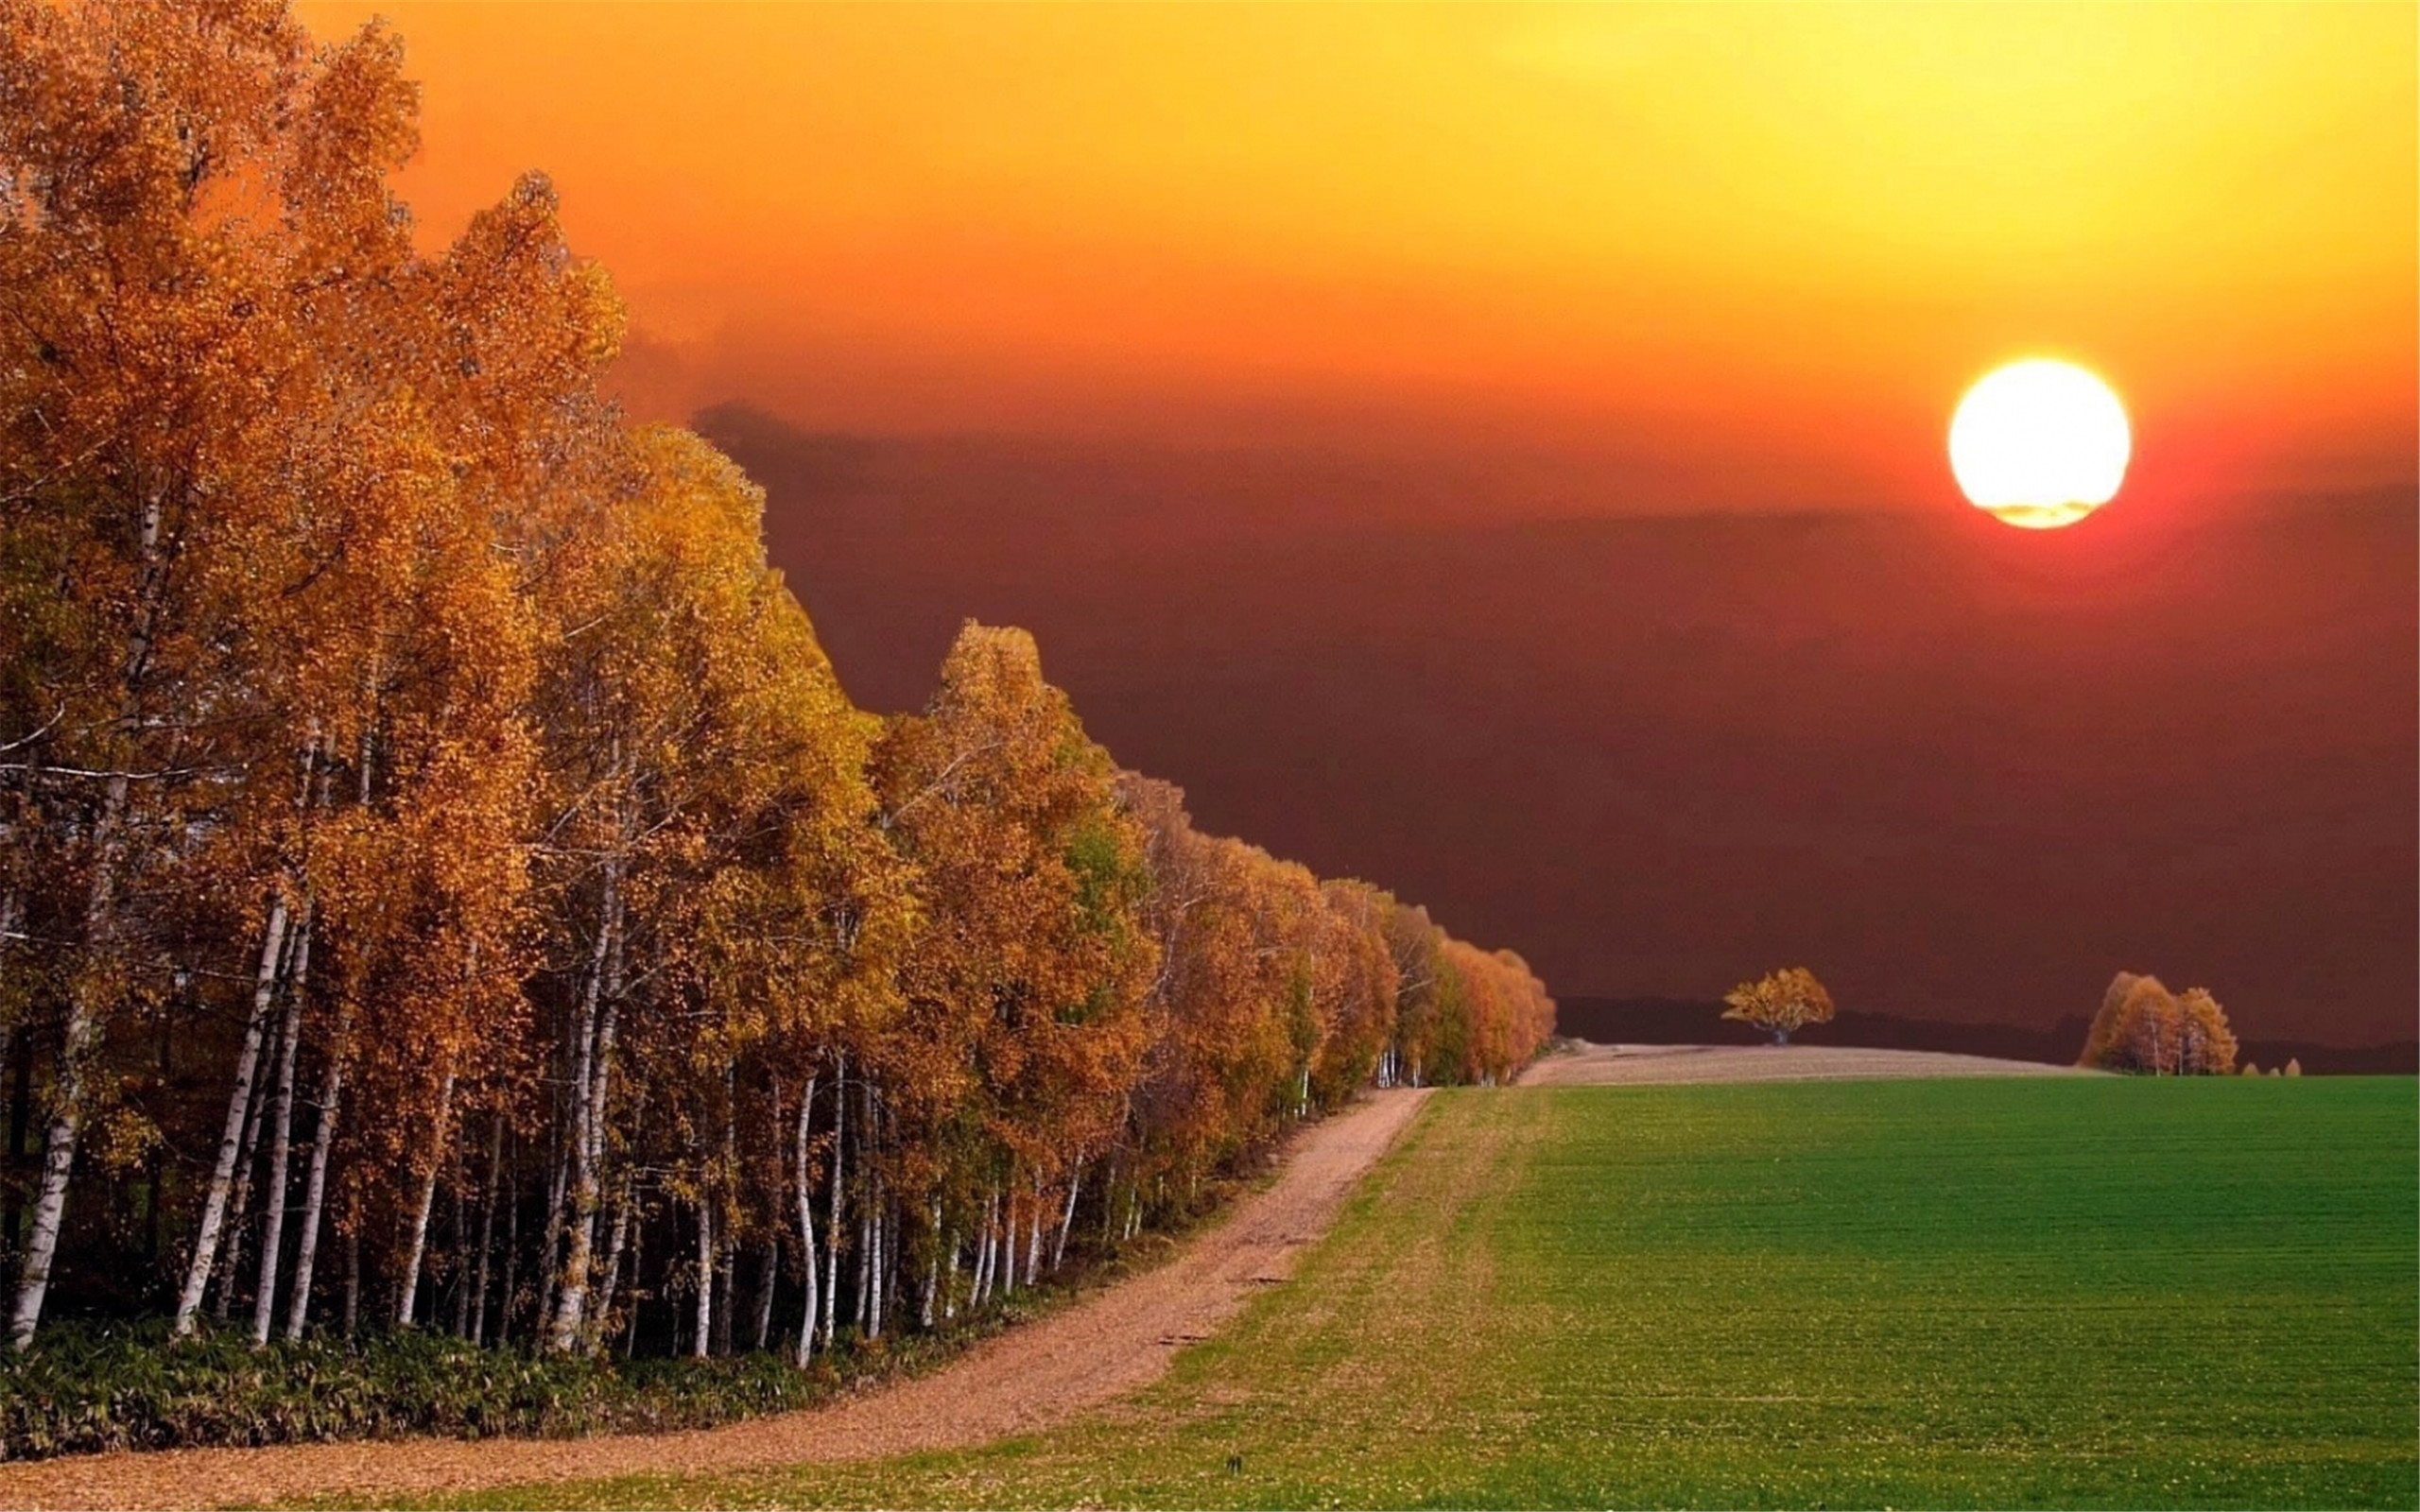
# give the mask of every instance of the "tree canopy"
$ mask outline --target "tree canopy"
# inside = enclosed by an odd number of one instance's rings
[[[1773,1035],[1776,1043],[1787,1044],[1790,1034],[1807,1024],[1831,1022],[1836,1012],[1830,994],[1806,968],[1787,968],[1736,988],[1725,997],[1724,1020],[1746,1022]]]
[[[2091,1068],[2157,1075],[2234,1074],[2239,1047],[2221,1006],[2208,990],[2198,988],[2174,995],[2156,978],[2121,971],[2115,976],[2089,1028],[2079,1064]]]
[[[1090,737],[1022,630],[968,625],[921,713],[889,720],[854,708],[762,541],[760,491],[696,436],[626,423],[598,389],[624,324],[609,278],[567,247],[552,186],[529,175],[445,248],[423,251],[389,180],[417,146],[416,94],[383,24],[320,47],[278,0],[144,6],[0,0],[0,1092],[10,1108],[0,1241],[17,1277],[11,1337],[22,1348],[51,1305],[248,1327],[256,1341],[318,1328],[423,1327],[551,1350],[815,1351],[990,1306],[1063,1262],[1185,1214],[1212,1176],[1370,1084],[1498,1081],[1539,1049],[1553,1005],[1521,959],[1451,939],[1418,907],[1195,830],[1177,789],[1124,770]]]

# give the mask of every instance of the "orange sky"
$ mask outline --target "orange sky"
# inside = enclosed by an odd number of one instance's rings
[[[2072,356],[2110,377],[2135,413],[2141,472],[2221,487],[2353,486],[2411,478],[2420,392],[2420,55],[2411,6],[1477,7],[444,5],[305,5],[323,35],[382,11],[396,20],[424,89],[425,149],[402,186],[433,234],[448,235],[527,166],[555,175],[577,246],[609,265],[631,303],[641,345],[628,370],[635,402],[664,414],[742,396],[804,425],[861,430],[1039,432],[1215,445],[1321,446],[1384,455],[1621,461],[1633,483],[1605,507],[1935,504],[1952,495],[1940,440],[1959,390],[1994,362],[2034,352]]]

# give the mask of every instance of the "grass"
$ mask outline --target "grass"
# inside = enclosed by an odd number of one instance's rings
[[[446,1504],[476,1506],[1142,1505],[1146,1506],[2007,1505],[2415,1505],[2420,1500],[2420,1084],[2409,1078],[2159,1081],[2111,1078],[1443,1092],[1299,1273],[1131,1406],[1050,1434],[974,1452],[724,1477],[654,1477],[486,1494]]]

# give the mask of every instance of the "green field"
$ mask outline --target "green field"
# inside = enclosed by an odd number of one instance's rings
[[[981,1451],[747,1476],[546,1486],[464,1504],[1365,1506],[2394,1505],[2420,1504],[2420,1085],[2410,1079],[2054,1079],[1442,1092],[1297,1274],[1139,1400],[1110,1417]]]

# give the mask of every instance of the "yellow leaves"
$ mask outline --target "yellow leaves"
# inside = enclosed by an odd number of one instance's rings
[[[1400,1038],[1418,1037],[1437,1078],[1499,1075],[1533,1050],[1551,1010],[1525,966],[1446,939],[1421,911],[1190,828],[1177,790],[1118,774],[1020,629],[967,625],[923,714],[887,723],[850,705],[804,610],[764,558],[762,492],[729,460],[682,430],[625,427],[596,388],[624,328],[609,276],[565,245],[553,185],[528,174],[437,258],[420,256],[386,180],[415,146],[415,97],[398,40],[380,24],[318,54],[275,0],[143,6],[0,4],[0,711],[9,739],[48,719],[61,766],[190,769],[127,799],[123,838],[141,878],[140,908],[74,962],[78,1001],[137,1003],[164,963],[203,981],[187,1010],[222,1017],[270,885],[308,921],[310,976],[285,968],[304,1057],[342,1066],[361,1117],[349,1179],[385,1180],[448,1095],[509,1108],[614,1022],[632,1113],[609,1108],[614,1159],[671,1140],[679,1191],[716,1113],[852,1060],[890,1179],[1057,1178],[1115,1148],[1127,1180],[1184,1175],[1352,1091]],[[38,859],[97,873],[90,828],[48,817]],[[130,1122],[104,1156],[138,1160],[158,1132]],[[7,857],[10,898],[42,865]]]
[[[128,1177],[139,1172],[163,1142],[162,1131],[151,1119],[132,1108],[121,1105],[110,1107],[99,1119],[95,1145],[93,1152],[103,1168],[117,1177]]]
[[[2153,1074],[2227,1074],[2234,1071],[2238,1046],[2222,1008],[2209,991],[2199,988],[2172,995],[2156,977],[2121,971],[2115,977],[2091,1025],[2079,1064],[2102,1069]]]
[[[1726,1020],[1746,1022],[1782,1037],[1806,1024],[1831,1022],[1835,1011],[1830,995],[1806,968],[1789,968],[1770,973],[1754,983],[1743,983],[1724,997],[1729,1009],[1721,1016]]]

